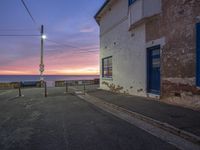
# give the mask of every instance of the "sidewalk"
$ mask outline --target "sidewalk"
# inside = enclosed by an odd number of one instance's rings
[[[188,109],[170,105],[156,101],[147,99],[148,98],[133,96],[127,96],[119,94],[112,93],[107,91],[99,90],[95,90],[97,91],[92,91],[88,93],[88,94],[96,97],[106,101],[107,102],[114,104],[129,110],[143,115],[162,122],[167,123],[177,128],[191,133],[195,135],[200,136],[200,112],[198,112]]]

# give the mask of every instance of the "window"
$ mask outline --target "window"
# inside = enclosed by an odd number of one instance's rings
[[[102,59],[102,77],[107,78],[112,78],[112,56],[105,58]]]
[[[135,2],[137,0],[129,0],[128,3],[129,1],[129,6]]]

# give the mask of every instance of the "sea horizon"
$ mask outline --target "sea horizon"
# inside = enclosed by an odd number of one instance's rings
[[[17,75],[13,74],[0,74],[0,76],[41,76],[38,74],[15,74]],[[93,74],[95,75],[83,75],[85,74],[81,75],[72,75],[58,74],[46,74],[43,76],[100,76],[98,75]]]
[[[94,79],[99,78],[99,75],[43,75],[44,79],[44,80],[48,81],[52,81],[67,80],[90,80]],[[40,79],[40,75],[0,75],[0,82],[13,82],[30,81],[39,81]]]

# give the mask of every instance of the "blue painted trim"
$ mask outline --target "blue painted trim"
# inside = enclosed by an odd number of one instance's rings
[[[147,62],[146,60],[147,72],[147,78],[146,83],[147,87],[146,85],[146,90],[149,94],[149,85],[150,71],[149,63],[150,61],[150,50],[151,49],[147,48],[147,54],[146,58]]]
[[[199,88],[200,86],[200,23],[197,23],[196,26],[196,84]]]
[[[137,0],[128,0],[128,4],[129,6],[135,2]]]
[[[158,45],[151,47],[147,48],[147,59],[146,57],[147,61],[146,63],[147,67],[147,78],[146,85],[147,85],[146,89],[147,93],[150,93],[160,95],[160,91],[154,91],[150,89],[149,81],[150,79],[150,68],[149,64],[151,59],[151,51],[155,49],[159,49],[162,47],[159,45]],[[160,79],[160,84],[161,82],[161,77]]]

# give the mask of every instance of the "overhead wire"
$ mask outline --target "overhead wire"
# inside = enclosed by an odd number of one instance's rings
[[[11,29],[7,28],[2,29],[4,28],[0,29],[0,31],[36,31],[36,29],[35,29],[21,28],[22,29],[18,28],[19,29],[15,28],[17,29],[13,28],[9,28]]]
[[[98,52],[97,50],[99,49],[97,48],[81,48],[77,46],[74,46],[69,44],[65,44],[52,40],[46,39],[46,41],[56,44],[58,47],[62,47],[64,48],[69,47],[77,50],[79,51],[74,51],[74,53],[84,53],[93,52]],[[24,0],[21,0],[21,2],[23,5],[26,11],[35,25],[37,25],[37,23],[30,10],[26,4]],[[21,37],[19,36],[23,37],[24,35],[24,37],[29,36],[40,36],[42,35],[26,34],[0,34],[1,37],[12,36]],[[30,29],[0,29],[0,31],[23,31],[28,30]]]
[[[79,51],[76,51],[81,53],[90,52],[95,52],[93,47],[93,49],[89,48],[91,49],[87,48],[84,49],[76,46],[75,46],[67,44],[63,44],[59,42],[52,40],[47,39],[45,40],[53,43],[61,47],[66,47],[64,48],[69,47],[76,49],[78,49]],[[25,0],[21,0],[21,1],[27,12],[31,18],[34,23],[37,24],[36,21],[31,13],[29,9],[24,1]],[[86,51],[79,52],[81,51],[80,50],[84,50],[88,50]],[[92,50],[94,51],[91,51]]]
[[[7,37],[12,36],[16,36],[14,37],[21,36],[41,36],[39,35],[30,35],[32,34],[28,35],[24,35],[12,34],[0,34],[0,36],[4,37],[2,36],[6,37],[7,35]]]
[[[89,50],[87,51],[69,51],[71,52],[67,51],[70,53],[87,53],[98,52],[100,51],[94,50]],[[59,52],[64,52],[57,49],[51,50],[47,49],[48,52],[54,52],[52,53]]]
[[[78,47],[67,44],[65,44],[52,40],[47,39],[45,40],[56,44],[57,45],[62,46],[66,46],[64,47],[68,46],[66,47],[76,48],[80,48]]]
[[[98,47],[92,48],[80,48],[80,47],[67,44],[65,44],[51,40],[47,39],[45,40],[53,43],[54,43],[59,47],[64,47],[62,48],[70,47],[77,50],[92,50],[96,49],[97,51]]]
[[[22,3],[30,17],[32,21],[36,24],[37,24],[36,21],[31,13],[29,9],[24,1],[25,0],[21,0]]]
[[[15,34],[11,33],[13,34],[9,33],[9,34],[2,33],[4,34],[0,34],[1,38],[2,37],[14,36],[17,37],[22,36],[20,37],[25,36],[39,36],[41,35],[31,34],[19,34],[13,33]],[[33,23],[37,25],[37,23],[35,19],[31,13],[31,12],[26,4],[24,0],[21,0],[21,2],[23,5],[28,14],[33,22]],[[30,29],[0,29],[0,31],[24,31],[27,30],[25,31],[29,30],[30,32]],[[36,30],[35,28],[34,30]]]

